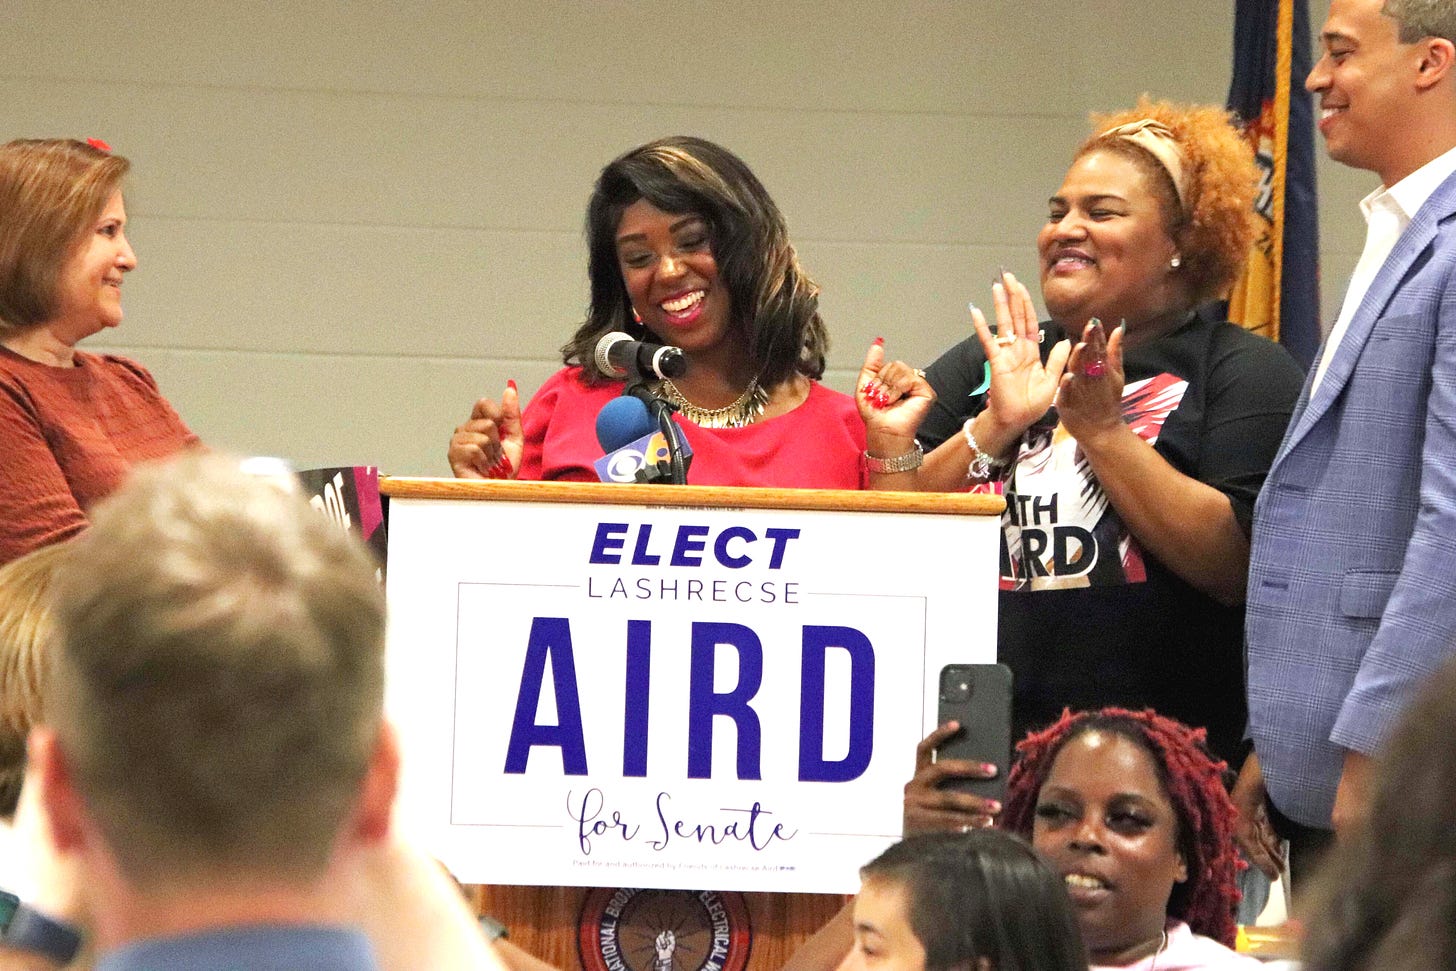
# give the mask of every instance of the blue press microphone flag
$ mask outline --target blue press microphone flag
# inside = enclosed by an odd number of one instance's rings
[[[669,448],[665,437],[661,431],[654,431],[605,455],[593,464],[601,482],[639,482],[637,472],[645,470],[651,471],[660,463],[669,462]],[[693,453],[685,438],[681,446],[681,454],[684,462],[690,461]]]
[[[638,398],[624,395],[610,400],[601,409],[596,419],[596,436],[604,453],[611,453],[629,443],[657,430],[657,426],[645,404]]]
[[[639,471],[655,469],[658,463],[669,461],[668,445],[644,403],[636,397],[624,396],[610,400],[599,412],[596,423],[598,441],[606,454],[593,464],[601,482],[637,482]],[[692,451],[685,439],[681,444],[684,463],[691,459]]]

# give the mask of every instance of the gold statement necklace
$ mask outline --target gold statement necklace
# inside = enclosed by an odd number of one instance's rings
[[[751,381],[740,396],[728,405],[714,409],[703,408],[690,402],[673,383],[670,379],[664,378],[659,385],[662,396],[675,405],[684,417],[703,428],[738,428],[751,424],[763,415],[769,400],[769,395],[756,378]]]

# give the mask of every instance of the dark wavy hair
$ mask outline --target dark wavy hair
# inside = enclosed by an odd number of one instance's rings
[[[978,968],[983,958],[997,971],[1086,971],[1087,959],[1076,920],[1062,880],[1045,861],[1020,838],[1001,831],[988,829],[959,833],[939,833],[911,836],[893,845],[860,870],[862,880],[881,880],[897,884],[906,890],[908,923],[926,952],[925,971],[947,971],[954,968]]]
[[[1149,710],[1135,711],[1109,707],[1093,712],[1064,712],[1059,720],[1042,731],[1030,733],[1018,746],[1019,758],[1009,775],[1007,798],[1000,825],[1030,840],[1039,792],[1064,744],[1088,731],[1116,734],[1138,745],[1150,755],[1160,781],[1168,795],[1178,821],[1178,844],[1186,864],[1189,879],[1173,887],[1166,913],[1187,923],[1193,931],[1233,947],[1236,933],[1235,913],[1240,897],[1237,878],[1241,866],[1232,837],[1237,814],[1225,787],[1227,764],[1212,755],[1206,744],[1206,732]]]
[[[1377,761],[1374,791],[1368,818],[1373,823],[1358,830],[1352,839],[1340,841],[1323,865],[1315,884],[1314,904],[1309,911],[1304,945],[1304,966],[1311,971],[1405,971],[1449,965],[1456,950],[1456,660],[1432,676],[1405,713]]]
[[[666,213],[700,215],[707,223],[712,253],[731,300],[734,335],[743,342],[760,383],[771,389],[797,372],[816,379],[823,375],[829,338],[818,311],[818,287],[803,270],[788,238],[786,221],[764,187],[743,161],[723,147],[699,138],[679,136],[657,140],[630,151],[608,164],[599,176],[588,205],[586,224],[591,298],[587,319],[562,349],[564,363],[582,365],[588,383],[603,381],[590,364],[596,343],[607,332],[624,331],[640,337],[644,329],[633,321],[631,302],[622,279],[616,245],[616,234],[623,211],[642,198]]]

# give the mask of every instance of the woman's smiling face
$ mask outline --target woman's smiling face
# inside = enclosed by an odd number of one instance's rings
[[[1121,153],[1093,150],[1074,161],[1057,193],[1050,199],[1048,219],[1038,235],[1043,299],[1051,316],[1071,332],[1079,333],[1091,317],[1100,317],[1109,328],[1126,319],[1129,330],[1187,300],[1183,288],[1170,263],[1178,251],[1167,231],[1162,202],[1149,186],[1146,174]]]
[[[1090,729],[1065,742],[1038,794],[1031,842],[1064,878],[1094,963],[1118,963],[1105,958],[1135,951],[1159,939],[1166,921],[1168,901],[1174,885],[1187,879],[1187,867],[1179,845],[1180,821],[1147,749],[1121,734]]]
[[[691,352],[713,349],[729,334],[732,318],[731,299],[719,276],[707,220],[694,213],[666,213],[643,198],[624,209],[615,235],[618,263],[628,295],[643,324],[663,342]]]
[[[119,191],[113,194],[69,259],[59,277],[56,316],[48,323],[53,334],[69,345],[109,327],[119,326],[123,317],[121,289],[124,275],[136,267],[136,259],[125,234],[126,214],[122,196]]]

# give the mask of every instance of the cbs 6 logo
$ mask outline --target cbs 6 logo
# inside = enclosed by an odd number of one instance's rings
[[[645,464],[646,458],[645,453],[629,449],[622,449],[613,454],[607,468],[608,477],[614,482],[634,482],[637,471]]]

